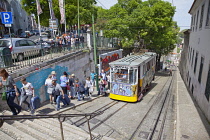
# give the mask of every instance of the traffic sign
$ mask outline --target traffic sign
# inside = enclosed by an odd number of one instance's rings
[[[3,24],[13,24],[12,16],[12,12],[1,12],[2,25]]]
[[[11,27],[13,25],[9,24],[5,24],[5,27]]]

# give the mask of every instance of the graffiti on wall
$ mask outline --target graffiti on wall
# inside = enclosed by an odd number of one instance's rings
[[[109,65],[109,63],[119,59],[122,58],[122,49],[120,50],[118,50],[103,54],[102,53],[99,57],[100,70],[102,69],[106,72],[108,72],[110,68]]]
[[[112,83],[112,94],[120,95],[125,96],[132,96],[133,95],[132,92],[131,85],[129,84],[116,83]]]
[[[60,83],[60,76],[64,74],[63,73],[64,71],[68,72],[68,68],[67,67],[59,66],[54,66],[56,67],[52,68],[43,69],[39,71],[32,73],[27,77],[26,78],[27,81],[31,83],[34,87],[35,95],[40,97],[42,101],[48,100],[49,98],[49,96],[46,91],[46,87],[44,86],[45,82],[45,81],[52,71],[55,71],[56,73],[57,83]],[[17,87],[20,88],[22,87],[22,83],[19,81],[17,82],[16,83]],[[68,74],[70,74],[69,72]]]

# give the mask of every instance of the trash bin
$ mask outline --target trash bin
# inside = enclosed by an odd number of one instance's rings
[[[12,56],[10,49],[6,47],[0,47],[0,68],[9,67],[13,65]]]

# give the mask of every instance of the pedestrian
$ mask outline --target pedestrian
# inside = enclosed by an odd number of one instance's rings
[[[75,86],[74,88],[75,80],[75,74],[71,74],[71,76],[69,78],[69,83],[71,95],[71,99],[74,99],[75,97]]]
[[[63,72],[63,74],[60,78],[61,84],[60,85],[65,95],[66,93],[67,95],[67,90],[68,78],[68,74],[65,72]]]
[[[47,92],[49,95],[51,105],[52,103],[53,105],[53,97],[52,92],[53,88],[52,81],[52,75],[49,75],[45,82],[45,86],[47,86]]]
[[[57,79],[56,76],[56,72],[54,71],[51,72],[52,77],[51,78],[52,80],[56,80]]]
[[[81,98],[84,100],[85,89],[83,83],[79,81],[78,77],[75,81],[74,88],[75,86],[75,92],[77,93],[78,101],[81,101]]]
[[[92,70],[90,74],[92,85],[95,86],[95,81],[97,74]]]
[[[102,69],[100,75],[101,77],[102,75],[102,79],[107,81],[107,79],[105,71]]]
[[[170,70],[169,73],[170,71],[169,75],[172,76],[172,69],[170,69]]]
[[[62,101],[64,105],[65,106],[70,104],[70,100],[69,100],[67,95],[65,94],[64,93],[61,87],[56,81],[57,80],[52,80],[52,84],[54,89],[53,90],[52,92],[54,96],[54,101],[56,102],[57,106],[56,107],[56,111],[59,111],[60,109],[60,101]]]
[[[89,97],[90,97],[92,93],[88,91],[92,88],[92,85],[93,87],[91,80],[90,82],[90,77],[87,77],[85,83],[85,95]]]
[[[107,85],[106,80],[104,80],[102,76],[99,76],[99,83],[100,91],[98,95],[103,95],[104,93],[106,97],[107,94],[105,89],[106,83]]]
[[[84,48],[84,38],[83,34],[81,34],[80,39],[81,47]]]
[[[79,49],[79,37],[80,36],[76,35],[75,40],[75,48],[78,49]]]
[[[111,79],[110,74],[107,74],[107,85],[106,85],[108,90],[109,88],[110,90],[110,77]]]
[[[20,113],[22,108],[18,104],[14,103],[14,101],[15,97],[19,95],[16,84],[15,83],[13,79],[8,73],[5,69],[0,69],[0,87],[4,87],[3,88],[6,93],[6,97],[7,103],[13,114],[14,115],[16,115]]]
[[[28,108],[27,110],[30,110],[33,115],[33,109],[31,107],[31,98],[34,97],[34,89],[32,84],[28,82],[27,82],[25,77],[22,77],[20,80],[22,84],[21,92],[20,105],[21,107],[22,103],[25,103],[26,104]],[[27,99],[29,99],[29,102],[27,102]]]

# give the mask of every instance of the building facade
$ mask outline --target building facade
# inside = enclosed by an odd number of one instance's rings
[[[205,115],[208,119],[210,122],[210,43],[209,45],[210,37],[210,0],[194,0],[194,2],[190,10],[189,9],[189,14],[191,14],[191,28],[189,36],[189,44],[190,45],[186,46],[188,50],[186,50],[187,54],[185,56],[186,60],[187,58],[186,64],[186,68],[185,72],[181,74],[186,76],[183,78],[190,92],[204,113]]]
[[[1,0],[0,3],[0,12],[12,12],[13,19],[13,23],[11,28],[11,32],[17,35],[20,35],[20,33],[26,31],[26,30],[30,30],[32,29],[32,25],[31,16],[28,16],[26,12],[22,9],[20,2],[20,0]],[[0,19],[0,35],[8,34],[8,28],[3,25],[1,21],[1,16]]]

